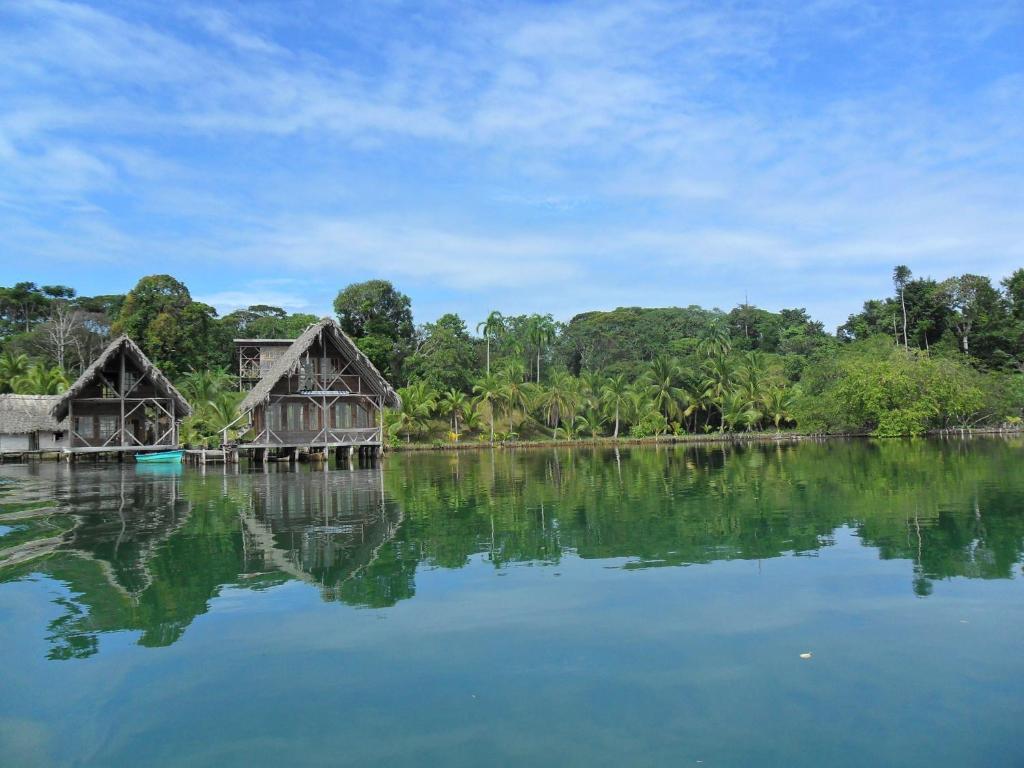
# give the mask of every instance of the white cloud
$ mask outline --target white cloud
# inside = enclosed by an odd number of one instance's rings
[[[377,272],[468,303],[513,296],[526,307],[547,300],[562,308],[666,300],[728,302],[728,290],[714,283],[722,271],[751,275],[766,286],[764,303],[791,304],[794,288],[816,296],[830,324],[856,308],[862,298],[832,285],[861,279],[856,270],[877,270],[876,290],[886,290],[891,263],[906,260],[917,272],[978,271],[1005,274],[1023,254],[1021,180],[1024,170],[1024,62],[1004,57],[966,78],[963,64],[1021,18],[1013,3],[982,3],[923,16],[885,4],[852,3],[705,5],[656,2],[447,8],[406,18],[379,4],[307,21],[204,6],[167,10],[121,4],[110,10],[53,0],[30,0],[0,10],[0,218],[11,252],[26,253],[43,243],[61,259],[131,260],[136,253],[157,254],[172,271],[223,258],[270,276],[285,271],[337,281]],[[250,286],[204,293],[219,309],[261,301],[301,309],[304,295],[286,287]],[[822,46],[835,46],[838,75],[805,71],[819,64]],[[951,69],[935,51],[958,54]]]

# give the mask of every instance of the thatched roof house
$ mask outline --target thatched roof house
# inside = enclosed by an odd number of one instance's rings
[[[57,420],[69,419],[69,450],[133,451],[177,447],[178,423],[192,413],[190,405],[170,381],[148,358],[138,345],[125,335],[111,342],[65,393],[56,398],[49,412]]]
[[[57,449],[67,429],[67,421],[59,421],[52,416],[50,410],[60,395],[38,395],[0,394],[0,452],[20,452]]]
[[[183,418],[191,414],[191,406],[170,381],[148,358],[138,345],[127,336],[122,335],[110,343],[105,349],[54,404],[51,413],[58,419],[66,418],[70,402],[84,394],[90,386],[95,385],[101,378],[105,369],[117,356],[122,354],[131,361],[142,376],[150,380],[154,389],[161,395],[175,402],[177,414]]]
[[[386,406],[398,408],[401,404],[398,394],[386,379],[381,375],[372,362],[344,332],[336,321],[329,317],[325,317],[305,330],[276,361],[269,371],[250,391],[240,406],[240,411],[245,412],[268,399],[275,385],[301,363],[302,357],[310,351],[314,344],[325,337],[346,355],[355,373],[368,385],[368,392],[382,397]]]
[[[266,371],[247,394],[240,406],[240,448],[378,448],[383,445],[382,409],[401,406],[397,392],[332,318],[325,317],[308,328],[283,351],[278,345],[268,357]],[[230,437],[225,429],[224,439],[227,444]],[[264,368],[261,350],[260,369]]]

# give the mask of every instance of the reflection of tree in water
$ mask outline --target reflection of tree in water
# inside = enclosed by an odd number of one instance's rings
[[[156,647],[173,644],[225,585],[258,590],[294,578],[320,584],[326,597],[364,605],[388,605],[411,594],[411,573],[397,587],[388,568],[383,577],[372,567],[373,559],[400,519],[394,504],[387,509],[380,495],[380,472],[316,474],[290,472],[265,475],[144,475],[131,469],[61,473],[58,497],[71,500],[75,523],[46,557],[0,569],[0,580],[5,581],[40,572],[68,585],[70,593],[54,600],[63,613],[50,624],[51,658],[84,657],[96,652],[99,632],[140,630],[140,645]],[[279,499],[278,488],[287,489],[281,509],[259,517],[268,488]],[[285,540],[304,544],[297,558]],[[283,522],[280,538],[273,530]],[[261,530],[270,538],[259,541]]]
[[[928,590],[931,580],[952,577],[1007,578],[1020,560],[1024,535],[1024,480],[1017,471],[1021,443],[998,440],[968,441],[827,441],[818,443],[603,449],[557,449],[549,451],[499,451],[396,459],[387,472],[389,494],[400,500],[407,519],[399,538],[415,539],[425,561],[441,567],[459,567],[476,553],[485,553],[497,567],[513,562],[556,561],[566,551],[586,558],[627,558],[626,569],[691,564],[727,559],[765,559],[787,554],[810,554],[832,543],[835,530],[847,525],[885,558],[909,558],[914,564],[915,590]]]
[[[971,442],[829,442],[786,445],[489,451],[389,457],[385,469],[325,471],[281,466],[253,473],[183,471],[180,475],[145,476],[132,469],[42,468],[24,482],[26,515],[47,496],[74,513],[74,525],[50,528],[44,556],[11,565],[10,550],[0,551],[0,582],[40,572],[69,586],[55,602],[63,613],[50,626],[54,658],[81,657],[95,652],[99,632],[139,630],[141,645],[160,646],[174,642],[224,587],[259,590],[294,578],[315,585],[325,600],[382,608],[413,596],[418,567],[460,568],[479,557],[499,568],[518,563],[556,563],[568,553],[587,559],[616,559],[629,569],[812,554],[831,544],[836,530],[846,525],[883,558],[910,560],[908,575],[916,594],[929,595],[936,580],[954,577],[1010,578],[1024,547],[1024,477],[1018,471],[1021,443],[981,439]],[[0,513],[19,508],[7,487],[0,489]]]

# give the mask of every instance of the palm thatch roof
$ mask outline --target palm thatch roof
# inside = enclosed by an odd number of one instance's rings
[[[67,416],[69,402],[80,395],[90,385],[95,382],[108,361],[122,350],[136,365],[160,395],[174,401],[176,416],[184,418],[191,414],[192,410],[190,405],[164,374],[151,362],[138,345],[133,342],[129,337],[122,335],[110,343],[106,348],[79,377],[66,392],[59,396],[51,409],[51,414],[56,418],[62,420]]]
[[[344,332],[336,321],[329,317],[325,317],[307,328],[273,364],[267,373],[248,394],[240,406],[240,412],[246,412],[268,399],[274,386],[285,376],[292,372],[300,362],[301,356],[320,338],[331,339],[351,361],[354,371],[369,385],[370,393],[383,397],[385,406],[400,407],[401,402],[397,393],[366,356]]]
[[[65,430],[66,425],[53,417],[50,412],[56,401],[60,399],[60,395],[38,395],[0,394],[0,434],[27,434],[48,431],[58,432]]]

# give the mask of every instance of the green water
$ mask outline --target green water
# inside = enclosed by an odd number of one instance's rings
[[[507,766],[841,766],[1003,766],[1024,764],[1024,442],[974,440],[946,442],[845,442],[755,447],[508,451],[391,456],[377,468],[293,468],[148,471],[131,467],[44,464],[0,467],[0,679],[0,766],[167,766]]]

